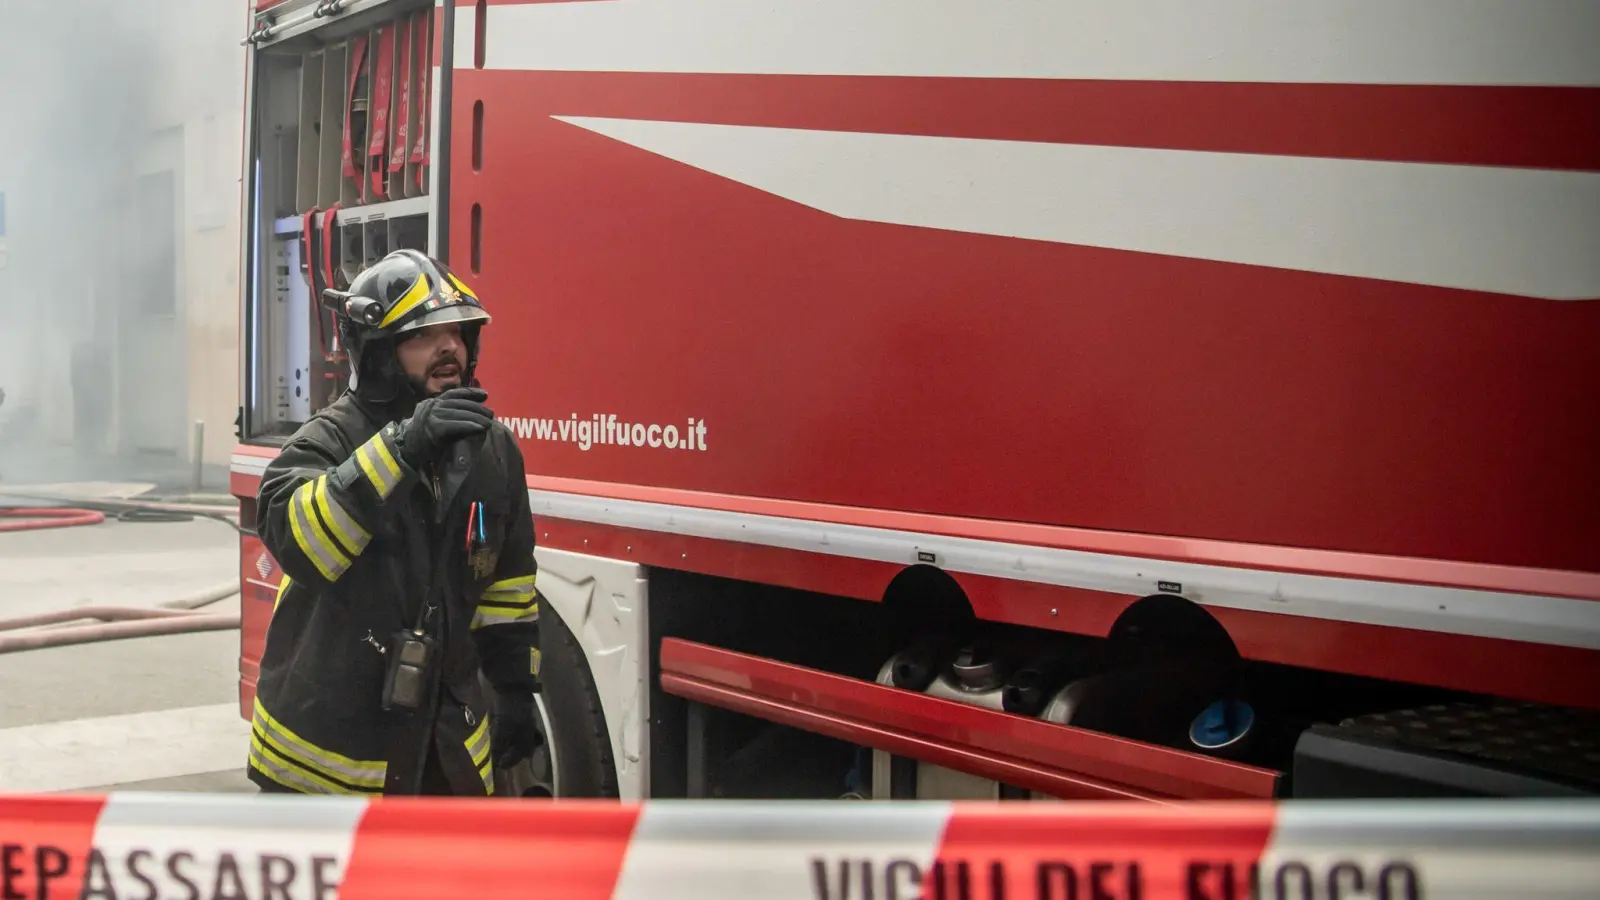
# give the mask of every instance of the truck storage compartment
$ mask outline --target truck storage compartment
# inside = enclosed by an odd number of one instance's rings
[[[1103,644],[1076,643],[1069,648],[1015,646],[990,638],[965,641],[957,646],[939,646],[938,642],[920,641],[888,660],[878,675],[877,683],[992,710],[1100,732],[1202,755],[1239,758],[1255,734],[1253,710],[1238,697],[1236,660],[1192,654],[1131,657]],[[985,779],[929,763],[900,758],[880,750],[873,754],[873,798],[878,799],[1045,799],[1051,794]],[[1213,722],[1218,709],[1234,715]]]
[[[690,642],[669,638],[661,643],[661,687],[667,694],[847,741],[947,769],[1065,799],[1173,799],[1268,798],[1274,794],[1280,776],[1277,772],[1035,719]]]
[[[254,184],[250,236],[251,276],[247,285],[248,391],[243,439],[284,437],[344,390],[348,369],[332,317],[318,302],[321,288],[345,288],[362,269],[395,248],[429,250],[428,85],[431,79],[432,5],[393,2],[367,5],[365,11],[320,18],[314,29],[256,48],[252,140]],[[283,23],[301,12],[288,4],[278,13]]]
[[[650,632],[656,687],[650,699],[652,796],[831,797],[886,799],[1189,799],[1243,797],[1545,796],[1593,791],[1600,723],[1592,712],[1512,702],[1435,688],[1241,659],[1204,609],[1175,597],[1153,596],[1131,606],[1102,638],[979,622],[929,577],[905,581],[908,591],[877,604],[654,568],[650,577]]]

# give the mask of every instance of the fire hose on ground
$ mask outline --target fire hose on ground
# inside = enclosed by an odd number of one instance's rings
[[[202,613],[201,608],[240,593],[239,583],[232,582],[152,607],[86,606],[0,620],[0,654],[122,639],[236,629],[241,625],[240,613]],[[201,517],[221,521],[238,530],[236,515],[201,504],[92,500],[26,495],[0,490],[7,495],[37,502],[73,503],[73,507],[0,507],[0,533],[100,524],[110,515],[123,522],[179,522]]]
[[[0,487],[0,495],[38,502],[72,504],[68,506],[0,506],[0,533],[99,524],[112,515],[120,522],[181,522],[201,517],[225,523],[239,531],[236,512],[205,504],[120,500],[88,500],[16,493]]]
[[[105,515],[102,511],[77,508],[3,507],[0,511],[0,532],[27,531],[97,524],[104,521]]]
[[[236,629],[241,626],[240,613],[200,613],[203,607],[238,594],[240,590],[238,583],[229,583],[153,607],[87,606],[0,620],[0,654],[122,639]],[[72,624],[91,620],[94,624]],[[21,634],[9,633],[24,630]]]

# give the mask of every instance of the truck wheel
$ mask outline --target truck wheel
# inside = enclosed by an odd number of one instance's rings
[[[539,704],[551,757],[551,773],[555,797],[615,798],[619,796],[617,774],[603,710],[596,686],[581,646],[557,613],[547,604],[541,604],[542,681],[543,687]]]
[[[614,798],[619,792],[616,783],[616,764],[611,756],[611,741],[592,674],[578,641],[557,612],[547,607],[542,611],[538,638],[544,658],[541,674],[544,678],[544,692],[534,696],[544,743],[528,758],[506,769],[494,768],[494,796],[509,798]]]
[[[539,611],[539,640],[544,658],[540,667],[545,691],[534,696],[539,715],[539,730],[544,733],[544,744],[529,757],[507,769],[494,768],[494,796],[509,798],[615,798],[620,793],[616,784],[616,763],[611,755],[611,736],[606,727],[598,690],[581,646],[558,614],[547,605]]]
[[[495,795],[501,797],[550,798],[614,798],[619,796],[617,776],[606,723],[595,683],[580,645],[557,613],[546,605],[541,611],[541,639],[543,692],[535,696],[539,727],[546,739],[531,757],[505,769],[495,768]]]

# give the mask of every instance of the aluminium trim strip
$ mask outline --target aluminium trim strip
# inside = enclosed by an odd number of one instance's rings
[[[1180,583],[1186,598],[1206,606],[1600,650],[1600,603],[1585,600],[1351,579],[1158,560],[707,509],[534,490],[528,492],[534,515],[904,565],[918,564],[920,554],[934,553],[937,566],[948,571],[1140,597],[1161,593],[1160,581]]]
[[[241,474],[259,477],[263,475],[267,466],[272,460],[266,457],[240,454],[234,454],[231,458],[230,472],[237,474]]]
[[[1184,597],[1204,606],[1595,650],[1600,649],[1600,603],[1589,600],[1290,573],[1116,555],[780,517],[530,489],[530,508],[538,516],[903,565],[918,564],[920,554],[933,554],[937,565],[947,571],[1139,597],[1163,592],[1159,582],[1181,583]],[[236,454],[232,459],[235,473],[260,476],[269,459]]]

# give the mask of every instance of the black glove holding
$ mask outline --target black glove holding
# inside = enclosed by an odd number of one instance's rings
[[[401,456],[413,469],[421,469],[433,460],[445,446],[455,441],[485,433],[493,421],[493,411],[484,405],[488,393],[478,388],[457,387],[418,403],[411,417],[399,423],[397,430]]]
[[[534,695],[530,693],[498,691],[491,721],[491,739],[494,766],[507,768],[529,757],[543,743],[544,738],[537,725]]]

